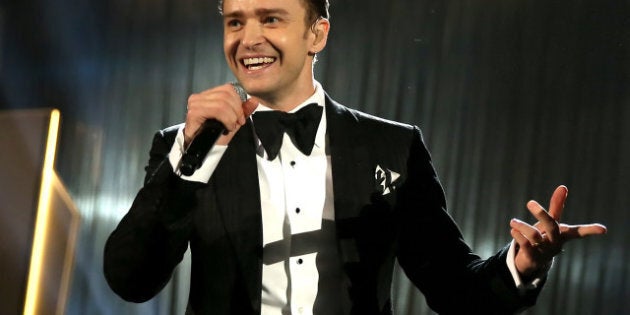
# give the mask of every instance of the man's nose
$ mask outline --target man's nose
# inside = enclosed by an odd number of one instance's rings
[[[241,43],[244,47],[250,49],[255,47],[260,44],[264,41],[263,31],[261,25],[257,23],[248,23],[244,26],[243,33]]]

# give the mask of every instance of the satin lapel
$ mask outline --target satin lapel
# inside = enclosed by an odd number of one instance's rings
[[[326,112],[328,128],[327,133],[330,146],[330,153],[332,166],[333,188],[335,203],[335,217],[338,225],[348,218],[357,218],[360,210],[355,206],[364,202],[365,196],[369,196],[373,188],[373,180],[371,170],[370,156],[366,146],[365,138],[370,136],[363,130],[359,130],[358,118],[348,109],[336,103],[327,96],[326,100],[327,106]]]
[[[213,176],[218,208],[221,213],[226,230],[238,258],[253,309],[256,310],[260,308],[260,303],[262,275],[262,222],[260,204],[260,197],[254,139],[251,122],[249,119],[247,124],[240,129],[230,143]]]
[[[358,117],[350,110],[336,103],[327,96],[326,100],[327,134],[331,159],[334,201],[335,222],[339,254],[343,270],[339,298],[343,314],[349,314],[356,311],[352,299],[348,294],[353,285],[353,279],[357,277],[355,272],[360,261],[359,251],[357,245],[356,233],[357,223],[361,215],[361,205],[366,203],[365,198],[370,195],[371,184],[373,180],[370,174],[370,165],[368,151],[366,147],[363,131],[359,129]]]

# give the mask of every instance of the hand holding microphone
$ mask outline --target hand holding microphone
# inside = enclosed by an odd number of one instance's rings
[[[233,82],[191,95],[188,100],[187,115],[184,131],[185,145],[186,150],[180,162],[180,170],[183,175],[192,175],[201,165],[204,158],[215,143],[227,145],[238,129],[246,123],[246,119],[254,111],[259,101],[253,98],[247,99],[247,95],[241,85]]]

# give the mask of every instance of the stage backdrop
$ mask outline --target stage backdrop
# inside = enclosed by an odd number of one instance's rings
[[[356,109],[421,126],[448,196],[449,211],[459,223],[468,242],[480,254],[486,257],[510,241],[508,222],[513,216],[532,221],[524,205],[531,197],[546,202],[557,184],[566,184],[571,190],[564,219],[569,222],[601,221],[611,229],[607,236],[570,244],[556,262],[537,306],[526,314],[630,314],[630,259],[629,234],[630,172],[630,2],[626,0],[395,0],[331,0],[332,28],[329,43],[316,66],[316,76],[333,98]],[[27,0],[0,3],[0,107],[7,108],[56,107],[62,110],[62,129],[57,168],[83,214],[68,314],[184,314],[189,270],[186,260],[174,276],[173,283],[151,302],[139,305],[124,302],[109,290],[102,273],[102,256],[105,239],[126,211],[142,182],[152,136],[157,129],[183,121],[187,95],[232,80],[222,54],[222,31],[215,0],[112,0],[104,1],[56,0]],[[430,314],[420,293],[397,271],[394,291],[397,314]]]

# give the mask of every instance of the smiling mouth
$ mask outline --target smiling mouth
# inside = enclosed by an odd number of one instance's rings
[[[249,70],[258,70],[263,68],[271,64],[276,61],[276,58],[266,57],[260,57],[256,58],[248,58],[242,59],[242,62],[245,67]]]

